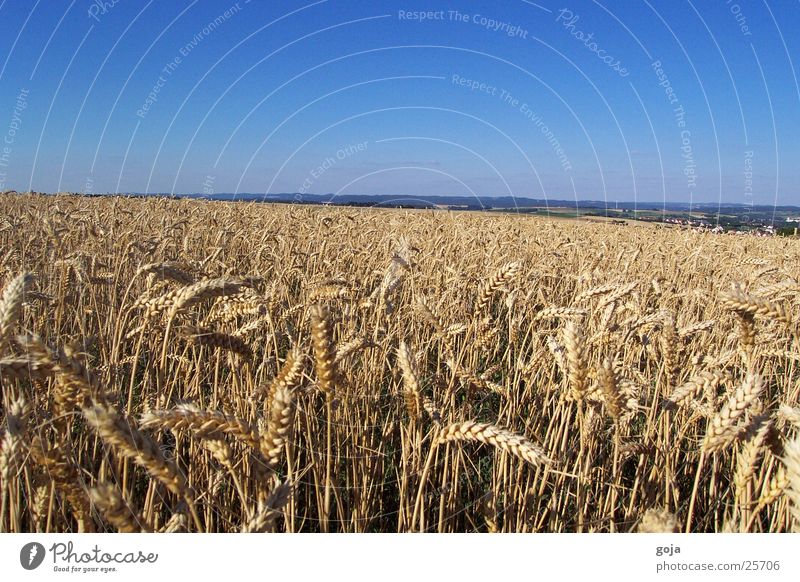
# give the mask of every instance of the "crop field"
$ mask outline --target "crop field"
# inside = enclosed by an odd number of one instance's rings
[[[130,198],[1,194],[0,199],[0,412],[0,532],[669,532],[782,532],[800,529],[800,244],[797,240],[707,234],[632,224],[625,227],[528,216]]]

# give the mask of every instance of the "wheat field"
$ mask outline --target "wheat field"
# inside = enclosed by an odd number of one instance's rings
[[[2,422],[0,532],[669,532],[784,532],[800,528],[800,406],[798,322],[800,311],[800,245],[796,239],[723,236],[642,225],[620,226],[506,214],[340,208],[182,200],[4,194],[0,198],[0,375]]]

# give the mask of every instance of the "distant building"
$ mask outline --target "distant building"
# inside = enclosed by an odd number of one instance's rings
[[[800,216],[790,216],[786,218],[786,222],[793,222],[800,223]]]

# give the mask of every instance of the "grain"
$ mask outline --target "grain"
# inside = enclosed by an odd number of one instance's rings
[[[86,531],[467,532],[691,531],[787,532],[797,527],[796,441],[800,419],[797,383],[800,251],[794,238],[725,236],[633,223],[623,228],[600,222],[568,221],[535,214],[396,210],[145,198],[0,194],[0,532]]]
[[[442,428],[438,438],[439,443],[451,441],[476,441],[489,444],[497,448],[534,465],[553,463],[541,448],[522,436],[514,434],[506,430],[487,423],[478,423],[474,421],[467,421]]]

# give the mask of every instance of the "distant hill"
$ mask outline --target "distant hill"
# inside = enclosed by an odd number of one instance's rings
[[[684,202],[624,202],[591,200],[541,199],[505,196],[445,196],[379,195],[284,193],[265,194],[249,193],[234,194],[228,193],[209,194],[186,194],[185,197],[219,200],[234,200],[312,204],[425,208],[448,207],[459,207],[476,210],[483,209],[547,208],[548,207],[590,209],[647,210],[666,210],[676,212],[712,212],[730,210],[736,212],[749,210],[758,212],[773,211],[791,212],[800,210],[798,206],[749,205],[730,203],[694,203],[690,205]]]
[[[540,199],[506,196],[454,196],[378,195],[287,193],[223,193],[207,194],[201,193],[179,194],[155,193],[120,193],[120,195],[139,197],[151,197],[155,196],[212,200],[336,205],[343,206],[425,208],[457,208],[469,210],[484,210],[566,208],[588,211],[608,210],[625,211],[655,211],[748,214],[753,213],[763,214],[782,213],[800,214],[800,206],[790,205],[754,205],[731,203],[696,203],[676,202],[645,202],[554,199]],[[102,196],[107,194],[94,193],[86,196]]]

